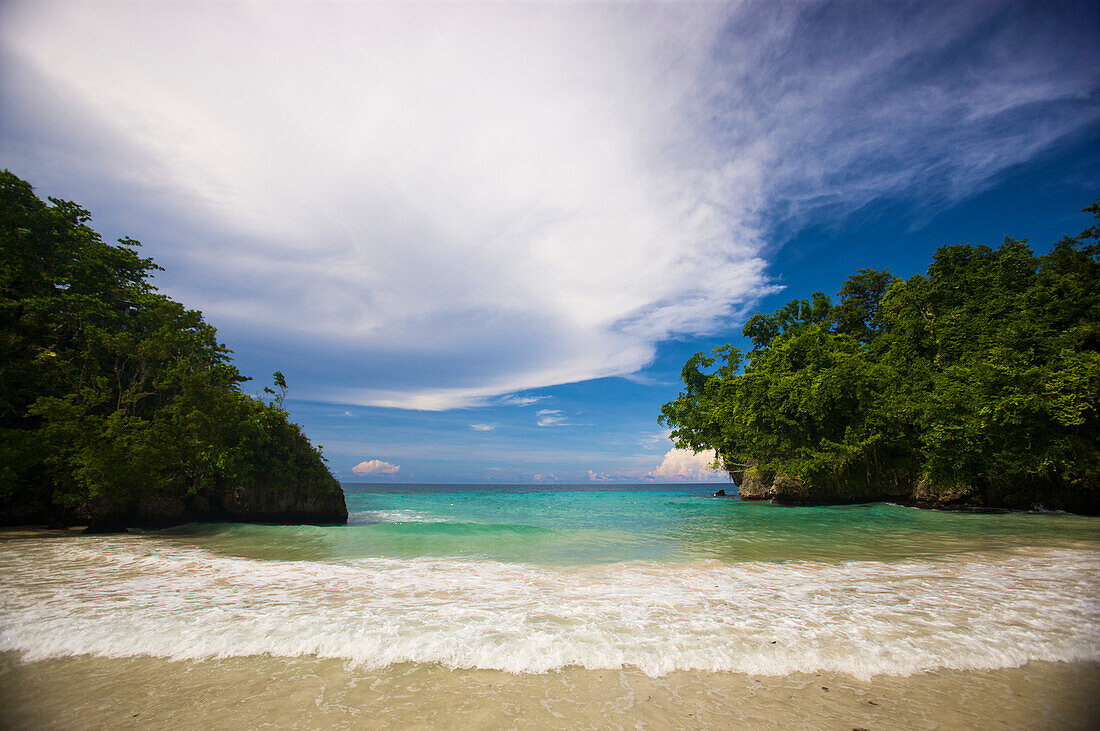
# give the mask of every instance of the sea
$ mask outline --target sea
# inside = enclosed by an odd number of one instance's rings
[[[996,727],[1094,727],[1100,708],[1100,518],[1044,511],[988,513],[923,510],[883,503],[795,508],[739,499],[731,485],[389,485],[345,485],[350,519],[345,527],[200,524],[103,536],[29,529],[0,531],[0,708],[8,727],[197,727],[271,724],[282,727],[832,727]]]

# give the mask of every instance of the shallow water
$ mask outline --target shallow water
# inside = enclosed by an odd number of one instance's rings
[[[288,671],[330,661],[345,672],[386,684],[418,667],[444,685],[469,672],[504,672],[539,678],[529,702],[568,673],[614,673],[623,682],[651,684],[664,677],[720,685],[732,678],[798,678],[824,674],[856,684],[957,672],[973,679],[984,672],[1077,663],[1076,683],[1095,683],[1100,651],[1100,519],[1052,513],[978,514],[927,511],[882,504],[801,509],[704,497],[701,488],[580,491],[489,490],[401,486],[402,492],[348,493],[348,527],[195,525],[157,532],[88,537],[45,532],[0,533],[0,651],[9,652],[10,677],[29,677],[43,689],[65,672],[65,658],[185,660],[189,672],[220,674],[230,659],[265,658]]]
[[[882,503],[803,508],[707,497],[714,487],[685,489],[579,490],[488,489],[401,485],[402,493],[348,493],[349,525],[338,527],[227,525],[185,526],[159,535],[223,555],[252,558],[327,561],[374,557],[408,559],[428,556],[524,563],[545,566],[578,566],[631,561],[684,562],[711,558],[724,563],[802,560],[828,562],[883,561],[974,552],[1009,550],[1026,544],[1057,547],[1100,546],[1100,520],[1090,517],[1049,513],[984,514],[921,510]]]

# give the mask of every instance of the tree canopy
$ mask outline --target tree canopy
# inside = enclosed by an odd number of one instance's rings
[[[1045,254],[1035,255],[1025,242],[1008,238],[998,247],[960,245],[937,249],[926,274],[904,280],[883,271],[864,269],[848,278],[835,301],[821,293],[790,302],[770,315],[756,313],[742,330],[753,346],[747,353],[728,345],[690,358],[682,372],[684,391],[662,408],[660,420],[670,426],[678,447],[715,450],[731,473],[748,468],[798,477],[806,483],[842,496],[856,484],[924,484],[936,490],[966,493],[1007,485],[1041,483],[1096,494],[1100,459],[1100,228],[1094,227],[1075,237],[1066,237]],[[1100,203],[1084,209],[1100,218]]]
[[[46,512],[55,523],[121,511],[138,499],[204,495],[225,487],[332,479],[322,459],[282,408],[287,385],[281,373],[274,374],[280,394],[269,404],[241,393],[240,386],[246,380],[232,364],[231,354],[202,315],[158,292],[149,279],[159,266],[139,253],[139,242],[126,238],[109,245],[88,225],[90,213],[74,203],[50,198],[51,205],[37,198],[31,186],[6,170],[0,173],[0,516],[12,521]]]

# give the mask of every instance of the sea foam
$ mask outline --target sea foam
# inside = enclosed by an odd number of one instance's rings
[[[625,563],[565,569],[476,560],[367,558],[341,562],[265,561],[221,556],[147,535],[114,537],[14,540],[0,543],[0,650],[21,652],[25,660],[84,654],[112,657],[147,655],[181,660],[252,655],[331,657],[372,668],[406,662],[539,673],[569,666],[603,669],[633,666],[653,676],[689,669],[783,675],[795,672],[839,671],[864,679],[879,674],[907,674],[939,668],[984,669],[1018,666],[1033,660],[1100,661],[1100,555],[1074,549],[1022,549],[1008,554],[964,555],[935,560],[843,563]]]
[[[446,518],[438,516],[433,516],[412,510],[368,510],[349,513],[348,525],[371,525],[383,523],[435,523],[446,522]]]

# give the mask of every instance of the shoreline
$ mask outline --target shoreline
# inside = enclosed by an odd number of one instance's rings
[[[266,724],[305,728],[825,728],[1094,728],[1100,718],[1100,673],[1095,596],[1100,540],[1095,519],[1066,516],[956,518],[884,505],[871,510],[765,511],[713,501],[584,497],[602,532],[552,530],[576,522],[572,502],[542,498],[462,501],[447,497],[358,501],[377,521],[351,531],[249,527],[92,537],[70,530],[25,526],[1,529],[0,695],[6,725],[21,728],[250,728]],[[528,563],[580,550],[588,563]],[[625,549],[609,553],[608,541],[626,527]]]
[[[679,671],[655,679],[635,669],[590,670],[574,667],[542,674],[514,674],[490,670],[452,670],[439,665],[406,663],[375,670],[360,669],[339,660],[253,656],[201,661],[174,661],[150,657],[111,659],[87,655],[23,663],[16,652],[0,653],[0,670],[7,720],[13,727],[122,727],[167,728],[250,726],[268,722],[294,727],[492,727],[585,728],[650,724],[657,727],[774,728],[807,725],[817,728],[1091,728],[1100,717],[1100,663],[1029,663],[1021,667],[980,671],[933,671],[910,676],[878,676],[866,682],[839,673],[800,673],[784,676],[758,676],[721,672]]]

